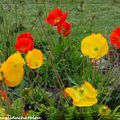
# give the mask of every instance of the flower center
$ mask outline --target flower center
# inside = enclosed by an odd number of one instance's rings
[[[40,63],[39,60],[35,60],[35,62],[33,63],[35,67],[39,66]]]
[[[78,90],[78,93],[81,100],[83,100],[85,97],[86,91],[84,87],[80,87]]]
[[[20,62],[16,62],[13,64],[14,68],[16,68],[20,66]]]
[[[85,91],[84,88],[80,88],[79,91],[80,94],[84,94]]]
[[[63,28],[62,27],[61,32],[62,34],[66,32],[67,31]]]
[[[98,51],[98,47],[97,47],[93,49],[95,50],[93,51]]]
[[[27,45],[25,45],[20,48],[23,50],[25,50],[27,47]]]
[[[56,23],[60,22],[60,17],[59,17],[55,19],[55,23]]]

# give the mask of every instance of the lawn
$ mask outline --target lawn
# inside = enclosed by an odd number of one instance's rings
[[[24,74],[23,78],[18,85],[9,86],[5,79],[5,75],[4,71],[0,72],[3,78],[0,83],[0,117],[7,116],[25,116],[23,117],[35,116],[42,120],[120,120],[120,53],[120,49],[110,43],[110,35],[113,30],[120,25],[120,0],[1,0],[0,3],[0,65],[16,52],[16,38],[21,34],[28,32],[33,36],[34,42],[34,48],[40,50],[43,54],[43,63],[36,69],[30,68],[29,65],[24,65]],[[85,37],[96,34],[98,33],[102,34],[107,41],[109,48],[108,53],[103,56],[99,59],[95,60],[85,56],[81,50],[82,42]],[[85,84],[84,80],[92,85],[93,89],[97,91],[97,103],[93,105],[89,106],[82,106],[73,105],[72,102],[73,97],[67,93],[65,91],[67,87],[77,87]],[[71,33],[65,37],[61,37],[56,28],[45,22],[45,20],[48,16],[51,11],[56,8],[60,8],[64,12],[68,11],[67,21],[72,25],[71,29]],[[16,81],[19,77],[21,70],[15,68],[19,71],[15,71],[14,74],[11,71],[10,77],[16,76]],[[11,66],[12,62],[10,62],[6,68],[6,70],[12,71]],[[26,53],[21,53],[22,57],[25,59],[28,54]],[[16,58],[17,60],[16,64],[21,60]],[[32,59],[35,59],[35,53]],[[9,84],[12,83],[10,78]],[[92,91],[92,96],[95,93]],[[77,95],[77,92],[73,94]],[[31,118],[25,118],[29,120]],[[25,61],[27,62],[27,58]]]

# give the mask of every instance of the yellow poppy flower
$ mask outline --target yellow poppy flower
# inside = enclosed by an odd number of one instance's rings
[[[92,85],[88,82],[84,81],[86,82],[84,84],[80,86],[75,88],[71,87],[67,87],[65,90],[65,94],[66,92],[73,100],[73,105],[81,107],[84,107],[91,106],[97,103],[97,98],[96,97],[98,93],[97,94],[97,90],[94,89]]]
[[[84,38],[81,43],[81,50],[84,56],[89,56],[89,58],[99,59],[100,58],[107,54],[108,52],[109,46],[108,48],[107,40],[100,34],[93,34],[89,36]]]
[[[8,85],[10,87],[14,87],[18,85],[22,81],[24,73],[23,64],[24,66],[25,62],[20,53],[18,52],[16,53],[15,53],[8,58],[1,66],[1,70],[3,73],[4,78],[6,85]]]
[[[32,69],[36,69],[40,67],[43,63],[43,55],[41,51],[37,49],[33,49],[33,50],[28,52],[26,56],[26,61],[28,66]]]

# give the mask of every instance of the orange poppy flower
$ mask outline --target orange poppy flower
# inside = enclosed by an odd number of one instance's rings
[[[49,13],[49,14],[47,18],[46,17],[45,22],[52,25],[53,26],[57,26],[57,25],[62,23],[63,22],[64,22],[67,17],[67,13],[63,13],[61,9],[57,8],[53,10]]]
[[[33,49],[33,50],[28,52],[26,56],[26,61],[28,66],[32,69],[36,69],[40,67],[43,63],[43,53],[38,49]]]

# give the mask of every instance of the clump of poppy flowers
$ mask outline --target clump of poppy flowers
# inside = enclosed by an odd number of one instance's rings
[[[43,63],[43,52],[42,54],[41,50],[37,49],[34,48],[34,41],[33,37],[30,32],[26,32],[21,34],[17,37],[15,45],[16,53],[12,54],[7,60],[3,62],[0,68],[0,80],[4,80],[6,85],[10,87],[15,87],[19,85],[23,79],[24,77],[24,65],[27,64],[27,66],[31,69],[36,69],[40,67]],[[21,54],[21,53],[25,53],[25,61],[24,59]],[[18,71],[20,72],[17,72]]]
[[[63,13],[61,9],[57,8],[53,10],[49,13],[49,14],[47,18],[46,17],[45,22],[51,25],[52,26],[56,26],[59,34],[62,36],[66,37],[67,36],[71,33],[71,30],[72,24],[70,23],[66,20],[68,15],[68,13],[67,12]]]

